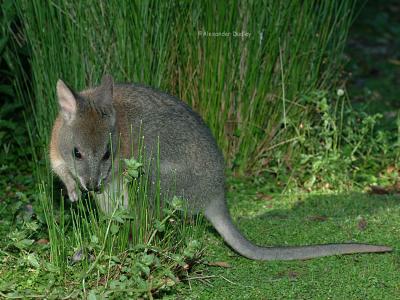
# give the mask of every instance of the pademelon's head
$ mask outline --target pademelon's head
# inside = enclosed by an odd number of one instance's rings
[[[71,89],[60,79],[57,83],[57,92],[60,114],[63,119],[63,124],[60,130],[58,145],[61,155],[71,173],[85,190],[92,191],[99,191],[102,184],[108,181],[112,167],[112,160],[116,153],[117,136],[116,123],[116,116],[112,101],[113,97],[113,81],[111,76],[107,75],[103,77],[101,85],[93,89],[79,93],[75,92]]]

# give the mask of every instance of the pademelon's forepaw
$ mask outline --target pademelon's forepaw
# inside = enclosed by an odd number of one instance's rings
[[[75,202],[79,200],[81,192],[80,191],[78,187],[74,185],[73,187],[67,187],[69,200],[72,202]]]

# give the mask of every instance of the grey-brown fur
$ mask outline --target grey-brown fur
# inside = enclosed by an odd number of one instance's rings
[[[111,133],[113,143],[118,144],[117,137],[121,136],[121,151],[113,153],[117,159],[130,156],[132,139],[137,142],[137,134],[141,128],[147,154],[155,157],[158,139],[160,144],[160,172],[162,189],[166,190],[174,184],[175,194],[183,194],[193,213],[202,211],[228,244],[236,251],[245,257],[262,260],[281,260],[304,259],[330,255],[345,254],[360,252],[384,252],[391,251],[390,247],[359,244],[337,244],[296,247],[279,247],[269,248],[256,246],[243,237],[233,224],[226,206],[225,193],[224,159],[209,129],[199,115],[191,110],[185,103],[174,97],[151,88],[136,84],[113,84],[110,76],[104,76],[101,86],[75,94],[60,81],[57,86],[61,113],[54,126],[50,151],[53,169],[65,184],[72,200],[76,200],[74,193],[77,189],[78,183],[89,189],[97,189],[96,182],[105,184],[110,192],[117,183],[111,181],[110,167],[112,162],[103,160]],[[85,154],[84,159],[78,160],[73,157],[73,147],[80,147],[80,151]],[[101,197],[102,207],[107,210],[106,193]],[[77,103],[76,112],[71,114],[74,109],[74,97]],[[66,100],[62,98],[68,96],[69,91],[73,97]],[[129,133],[133,131],[133,138]]]

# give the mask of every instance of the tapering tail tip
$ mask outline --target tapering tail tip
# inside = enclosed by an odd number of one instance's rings
[[[372,245],[369,247],[373,247],[372,248],[370,252],[383,253],[388,252],[392,252],[393,250],[393,248],[392,247],[379,245],[373,246]]]

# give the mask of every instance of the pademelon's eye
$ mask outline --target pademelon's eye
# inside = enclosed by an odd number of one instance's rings
[[[102,159],[104,160],[102,161],[105,161],[109,159],[110,157],[110,152],[111,151],[107,150]]]
[[[76,147],[73,149],[73,152],[75,159],[79,160],[82,159],[82,155]]]

